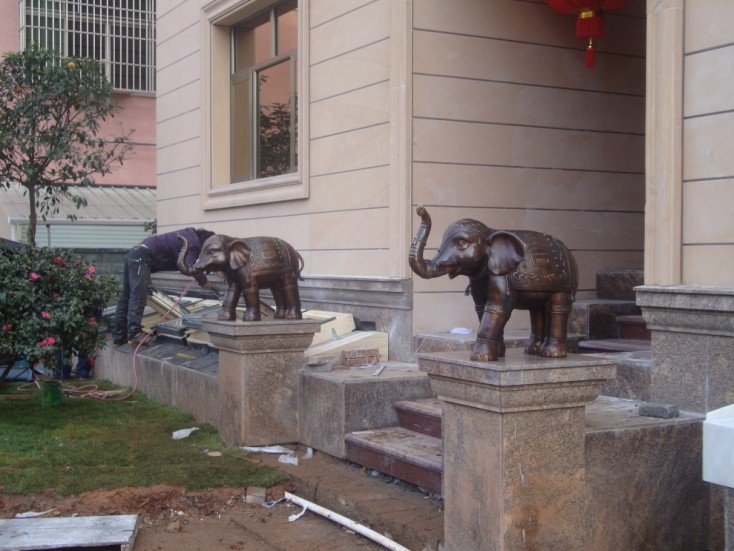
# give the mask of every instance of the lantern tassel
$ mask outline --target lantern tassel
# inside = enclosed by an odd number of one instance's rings
[[[594,68],[596,64],[596,52],[593,43],[593,41],[590,37],[586,51],[585,60],[585,64],[587,68]]]

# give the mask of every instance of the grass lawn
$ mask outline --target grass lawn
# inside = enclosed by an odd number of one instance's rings
[[[171,407],[155,403],[139,392],[125,400],[84,398],[84,393],[65,395],[60,405],[41,405],[40,391],[31,383],[2,383],[0,387],[0,492],[7,494],[36,493],[51,489],[61,495],[78,494],[89,490],[161,484],[177,485],[192,490],[222,487],[271,486],[288,477],[282,471],[248,461],[246,453],[237,448],[228,448],[220,440],[216,430],[208,425],[196,423],[190,415],[181,413]],[[64,381],[65,390],[92,384],[103,390],[114,389],[112,385],[97,381]],[[200,427],[186,438],[174,441],[171,432],[192,427]],[[208,452],[221,452],[221,456],[211,456]]]

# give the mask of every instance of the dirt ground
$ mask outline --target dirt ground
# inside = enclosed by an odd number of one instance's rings
[[[309,511],[296,521],[289,522],[288,517],[301,511],[302,507],[283,501],[270,508],[246,502],[244,488],[215,489],[201,492],[186,492],[179,488],[168,486],[158,486],[150,488],[127,488],[89,492],[78,496],[60,497],[49,493],[19,496],[0,495],[0,518],[13,518],[18,513],[50,511],[46,516],[139,514],[139,531],[132,551],[200,551],[223,550],[272,551],[336,551],[349,550],[370,551],[384,549],[381,545],[343,528],[336,523]],[[269,489],[267,500],[279,499],[290,488],[286,485]]]

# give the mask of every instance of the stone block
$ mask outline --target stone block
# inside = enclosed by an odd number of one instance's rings
[[[375,368],[335,369],[329,372],[318,372],[302,371],[299,398],[300,421],[299,442],[339,458],[346,458],[345,435],[350,432],[397,425],[397,414],[393,406],[396,401],[433,396],[428,378],[416,365],[393,362],[382,363],[386,367],[378,376],[374,376]]]
[[[652,360],[650,401],[676,404],[682,409],[700,412],[705,412],[734,403],[734,380],[731,376],[734,365],[734,287],[678,286],[660,286],[646,285],[637,288],[637,304],[642,307],[643,315],[652,334]]]
[[[674,404],[645,403],[641,403],[639,407],[639,416],[652,417],[664,419],[670,419],[679,416],[679,407]]]
[[[590,534],[586,549],[609,551],[640,549],[663,550],[716,549],[709,545],[708,537],[713,531],[709,525],[710,493],[701,476],[703,415],[681,411],[679,418],[667,419],[640,416],[635,401],[601,397],[587,407],[587,427],[585,439],[586,484],[588,489],[588,513],[585,528]]]

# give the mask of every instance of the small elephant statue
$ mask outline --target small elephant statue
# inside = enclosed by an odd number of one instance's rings
[[[244,296],[246,306],[243,321],[261,321],[259,292],[261,288],[270,288],[276,304],[274,317],[278,319],[302,319],[302,315],[298,285],[304,265],[303,258],[290,244],[276,237],[264,237],[236,238],[216,233],[203,243],[200,255],[193,266],[189,267],[183,262],[189,246],[188,242],[183,236],[179,236],[184,242],[183,247],[179,254],[177,266],[182,273],[192,276],[201,272],[222,272],[229,285],[217,319],[228,321],[236,321],[236,308],[240,295]]]
[[[445,232],[436,256],[431,260],[424,260],[423,252],[431,227],[431,217],[422,205],[416,211],[422,221],[410,248],[409,261],[412,270],[419,276],[426,279],[447,275],[452,278],[463,274],[471,281],[466,293],[471,293],[480,322],[476,340],[470,356],[472,361],[495,361],[505,355],[504,327],[514,309],[526,309],[530,311],[531,333],[524,352],[545,357],[566,357],[567,324],[578,285],[578,268],[572,253],[563,243],[549,235],[533,231],[507,231],[491,229],[477,220],[463,219],[451,224]]]

